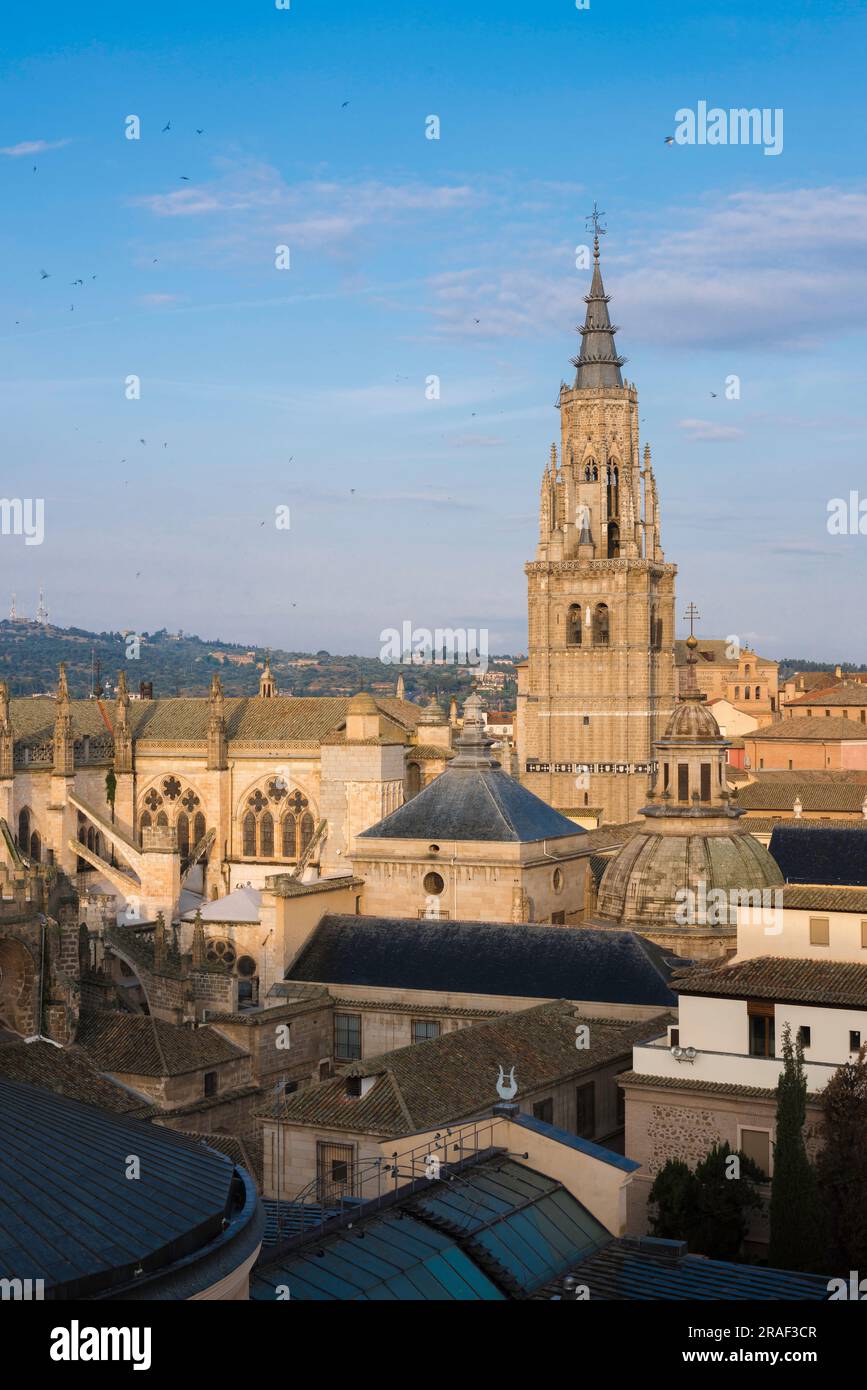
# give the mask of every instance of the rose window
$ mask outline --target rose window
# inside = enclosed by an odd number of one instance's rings
[[[181,785],[179,781],[176,777],[172,776],[165,779],[162,784],[164,793],[167,799],[171,801],[176,800],[181,791]]]

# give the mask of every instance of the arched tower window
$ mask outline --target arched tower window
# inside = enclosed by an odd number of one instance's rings
[[[573,646],[580,646],[582,641],[582,610],[580,605],[574,603],[568,610],[566,626],[566,644]]]
[[[140,825],[141,831],[152,826],[152,819],[149,812],[145,811],[142,815],[140,821]]]
[[[193,847],[199,844],[206,833],[206,822],[203,813],[197,812],[193,821],[193,832],[192,839]]]
[[[185,857],[189,854],[190,848],[189,819],[186,813],[182,812],[178,815],[176,825],[177,833],[178,849],[181,856]]]
[[[164,811],[160,811],[157,816],[156,825],[159,827],[167,827],[169,823],[167,815]]]
[[[41,840],[39,834],[35,830],[31,833],[29,850],[31,859],[35,862],[41,862]]]
[[[25,854],[29,852],[30,836],[30,814],[29,809],[24,808],[19,812],[18,823],[18,846]]]
[[[598,466],[592,459],[588,459],[584,467],[584,482],[598,481]]]
[[[260,835],[261,857],[272,858],[274,854],[274,823],[273,818],[270,812],[265,812],[262,817],[260,823]]]
[[[300,853],[303,855],[314,834],[314,821],[311,814],[308,812],[301,817],[300,824]]]
[[[608,647],[610,643],[611,627],[608,605],[599,602],[596,607],[593,618],[593,637],[594,645]]]
[[[282,847],[283,859],[295,859],[295,839],[297,832],[295,818],[289,810],[282,820],[281,826],[282,830]]]
[[[761,687],[756,685],[755,690],[755,699],[760,701],[761,695]]]
[[[407,792],[407,799],[410,799],[417,795],[421,789],[421,770],[419,764],[415,762],[410,762],[407,766],[407,774],[406,778]]]
[[[619,466],[615,463],[609,463],[606,472],[607,494],[607,508],[609,517],[615,517],[619,515]]]
[[[736,685],[734,695],[735,700],[740,700],[741,696],[740,687]]]
[[[608,558],[611,559],[620,557],[620,532],[619,527],[616,523],[612,522],[608,526]]]

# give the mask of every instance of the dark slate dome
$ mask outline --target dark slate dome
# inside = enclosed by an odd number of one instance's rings
[[[486,735],[481,718],[481,700],[473,695],[466,700],[463,735],[456,743],[459,753],[444,772],[418,794],[375,826],[361,833],[358,838],[371,838],[531,842],[580,835],[586,832],[502,770],[489,751],[493,740]]]

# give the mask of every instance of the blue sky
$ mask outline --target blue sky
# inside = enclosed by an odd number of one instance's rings
[[[47,4],[5,17],[0,102],[0,432],[6,497],[45,497],[47,534],[41,547],[0,536],[0,604],[12,590],[30,614],[43,582],[54,621],[98,629],[177,629],[263,645],[376,653],[384,627],[488,627],[491,651],[526,648],[525,562],[534,554],[540,474],[559,426],[553,405],[572,356],[590,274],[574,266],[594,199],[607,212],[603,270],[658,476],[666,557],[679,564],[678,609],[695,600],[706,636],[736,634],[770,654],[867,661],[859,609],[867,536],[829,536],[827,502],[867,485],[864,468],[867,196],[863,155],[865,16],[856,4],[668,5],[550,0],[427,4],[345,0],[156,4]],[[784,152],[771,158],[756,146],[665,146],[679,108],[782,107]],[[290,246],[291,269],[275,269],[275,246]],[[741,400],[724,399],[728,375],[741,377]],[[128,375],[141,377],[141,400],[124,398]],[[140,117],[141,139],[124,138],[126,116]],[[429,114],[441,118],[440,141],[424,138]],[[426,378],[441,378],[441,400],[425,399]],[[273,524],[279,505],[291,507],[291,530]]]

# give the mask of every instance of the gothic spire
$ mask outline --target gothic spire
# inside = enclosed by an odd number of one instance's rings
[[[590,292],[585,297],[587,308],[584,325],[577,329],[582,338],[580,354],[571,360],[577,369],[574,385],[576,389],[588,387],[623,387],[621,368],[626,359],[617,353],[614,337],[618,327],[611,324],[607,307],[610,297],[605,293],[599,261],[599,235],[597,230],[594,240],[594,264]]]

